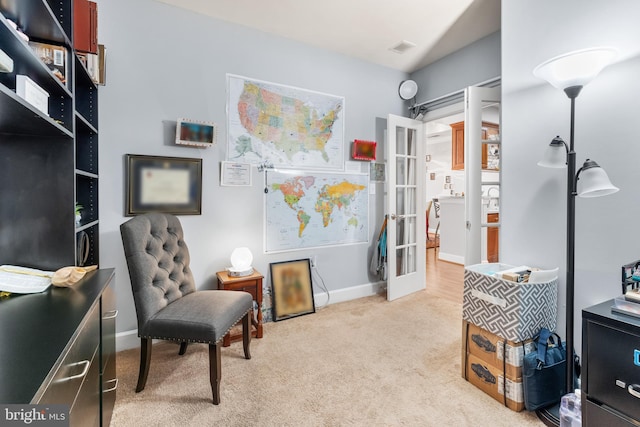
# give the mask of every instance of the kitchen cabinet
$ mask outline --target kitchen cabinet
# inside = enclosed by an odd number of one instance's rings
[[[499,262],[499,227],[487,227],[487,261],[490,263],[494,263]],[[499,212],[493,213],[487,213],[487,223],[499,223]]]

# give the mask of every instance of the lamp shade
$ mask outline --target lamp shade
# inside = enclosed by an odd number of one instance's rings
[[[232,251],[230,262],[231,261],[232,266],[233,270],[240,271],[246,270],[250,269],[252,264],[253,258],[251,251],[246,247],[240,247],[236,248]]]
[[[610,181],[606,172],[594,161],[587,159],[584,164],[582,169],[578,173],[579,178],[578,183],[579,187],[578,191],[578,196],[586,198],[605,196],[619,191],[619,188],[615,187]]]
[[[563,90],[570,87],[586,85],[592,80],[610,63],[614,60],[617,55],[617,50],[609,47],[592,48],[579,50],[563,54],[550,59],[537,66],[533,72],[534,75],[547,81],[556,88]]]
[[[537,163],[540,166],[550,168],[567,168],[567,158],[566,154],[567,150],[566,145],[562,139],[558,136],[551,141],[545,152],[542,160]]]

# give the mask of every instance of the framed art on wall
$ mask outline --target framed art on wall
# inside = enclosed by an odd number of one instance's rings
[[[164,157],[126,154],[126,216],[132,216],[148,212],[161,212],[179,215],[201,215],[202,187],[202,159],[193,158]]]
[[[273,305],[273,320],[278,321],[315,312],[315,306],[312,288],[310,264],[309,259],[299,259],[301,260],[277,262],[270,264],[270,269],[272,285]]]
[[[216,127],[215,123],[181,118],[177,120],[176,131],[176,144],[181,145],[185,145],[199,147],[210,147],[216,143]]]
[[[376,147],[377,143],[374,141],[354,140],[352,147],[352,158],[355,160],[367,160],[369,161],[376,160]]]

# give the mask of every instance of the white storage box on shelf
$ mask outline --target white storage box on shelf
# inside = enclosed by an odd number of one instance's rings
[[[475,264],[465,267],[464,278],[463,307],[463,319],[488,331],[509,340],[517,342],[534,337],[543,326],[554,332],[556,326],[557,306],[557,276],[547,281],[539,283],[519,283],[498,278],[500,273],[506,270],[514,269],[514,266],[498,263]]]
[[[27,76],[18,74],[16,77],[16,91],[17,95],[24,99],[46,115],[48,115],[48,108],[49,94],[32,80]]]

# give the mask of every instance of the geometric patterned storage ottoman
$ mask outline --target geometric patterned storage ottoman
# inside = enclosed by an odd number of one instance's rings
[[[503,264],[490,263],[488,264],[478,264],[465,267],[464,278],[463,305],[463,319],[508,340],[517,342],[526,340],[534,337],[543,326],[554,332],[556,326],[557,306],[557,279],[544,283],[518,283],[501,279],[493,276],[492,272],[504,270],[510,267]]]

